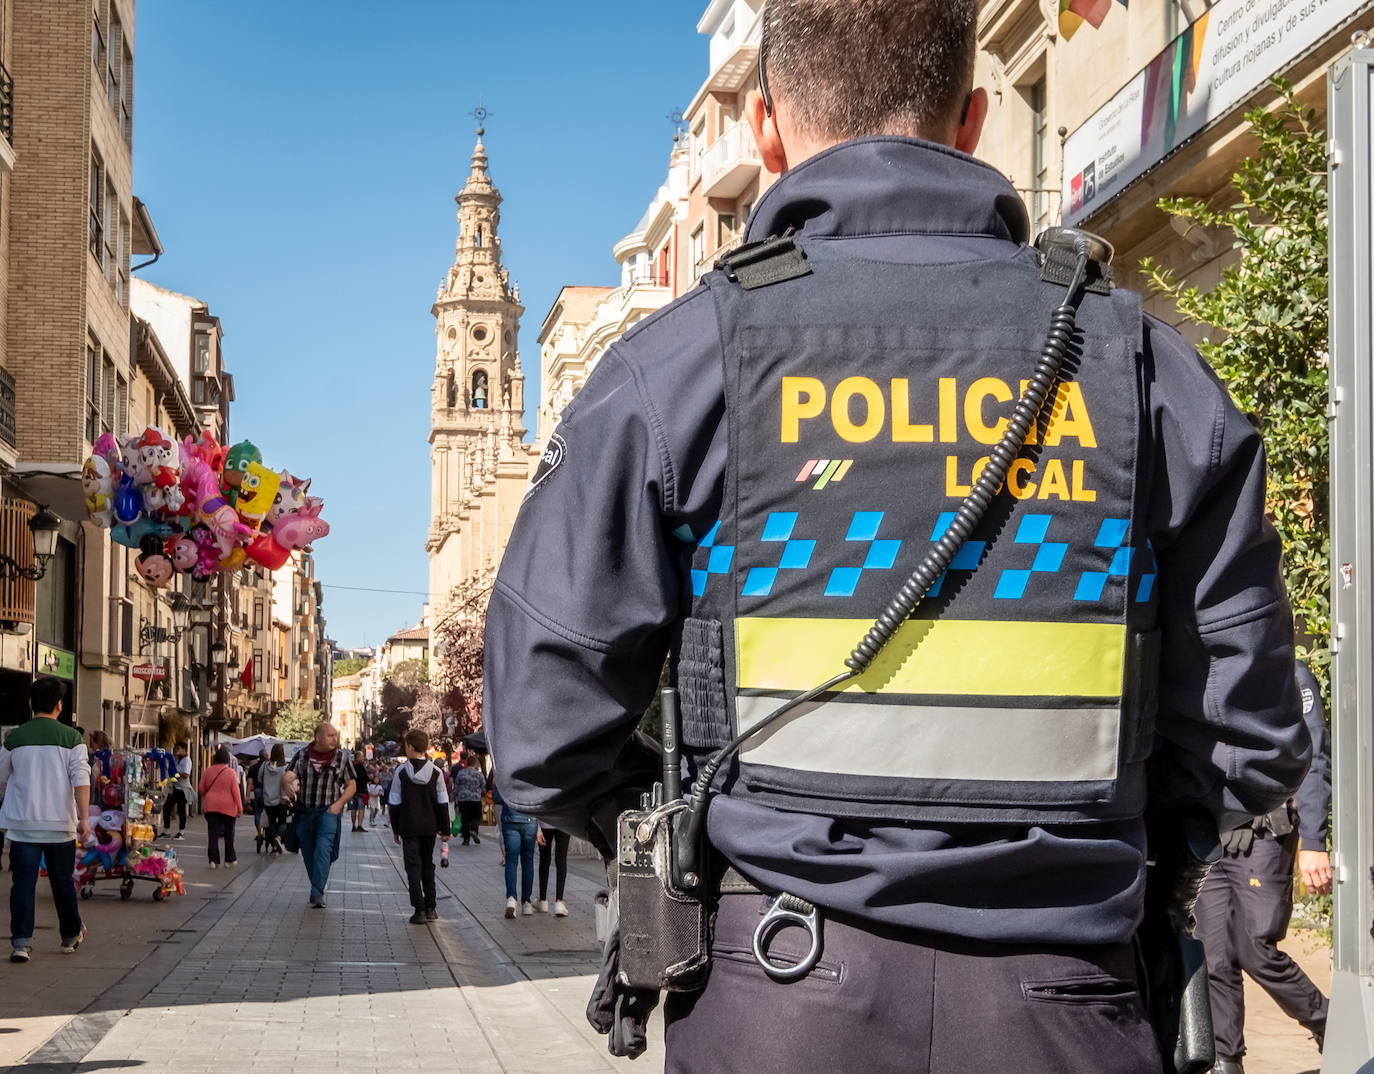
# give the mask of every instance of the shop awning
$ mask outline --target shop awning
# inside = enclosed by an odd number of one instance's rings
[[[21,462],[9,476],[27,498],[38,504],[46,506],[68,521],[82,521],[86,518],[85,500],[81,480],[82,467],[80,463]]]

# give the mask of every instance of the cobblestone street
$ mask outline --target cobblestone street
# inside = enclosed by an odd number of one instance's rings
[[[362,1074],[404,1067],[456,1071],[567,1074],[618,1069],[651,1072],[662,1070],[661,1021],[654,1021],[651,1052],[633,1064],[612,1059],[582,1015],[598,961],[592,906],[598,868],[593,862],[572,860],[568,884],[569,919],[543,915],[506,921],[496,832],[474,848],[453,844],[451,868],[439,871],[441,922],[427,926],[410,926],[399,852],[386,829],[345,837],[324,913],[307,909],[308,883],[297,857],[254,857],[249,826],[240,820],[239,841],[250,849],[235,870],[210,871],[204,862],[202,822],[194,819],[178,849],[189,879],[187,897],[155,904],[142,886],[130,902],[120,902],[112,883],[81,905],[92,934],[77,956],[60,956],[43,886],[34,961],[25,967],[0,962],[0,1071],[64,1074],[126,1069],[144,1074],[230,1074],[276,1070],[299,1074]],[[1307,1074],[1320,1068],[1316,1046],[1262,993],[1247,981],[1249,1074]],[[1328,952],[1312,935],[1300,933],[1285,945],[1324,989],[1329,986]]]

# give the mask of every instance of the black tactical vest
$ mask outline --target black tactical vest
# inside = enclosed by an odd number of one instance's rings
[[[691,614],[684,624],[678,671],[685,744],[695,762],[793,697],[844,671],[844,661],[961,504],[1031,371],[1064,288],[1042,282],[1033,249],[999,260],[910,266],[840,257],[825,242],[802,243],[809,274],[747,291],[720,270],[707,276],[721,325],[730,443],[721,519],[709,532],[693,534]],[[1136,295],[1084,295],[1079,314],[1080,339],[1055,394],[984,521],[940,581],[866,674],[746,742],[724,790],[778,807],[843,817],[952,822],[1075,823],[1139,816],[1144,806],[1144,764],[1152,745],[1157,669],[1154,556],[1138,520],[1141,315]]]

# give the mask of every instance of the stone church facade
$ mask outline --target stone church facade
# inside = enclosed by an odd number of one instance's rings
[[[457,196],[459,232],[454,261],[440,287],[432,311],[436,319],[436,357],[431,406],[431,521],[426,544],[430,567],[427,623],[433,630],[451,617],[482,608],[539,455],[536,445],[524,443],[524,377],[518,354],[519,321],[524,310],[502,262],[499,232],[501,196],[491,179],[480,127],[469,177]]]

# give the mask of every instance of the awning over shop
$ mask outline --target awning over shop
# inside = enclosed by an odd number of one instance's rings
[[[82,466],[78,463],[21,462],[9,476],[27,498],[37,504],[47,506],[66,520],[80,522],[86,518],[85,499],[81,481]]]

